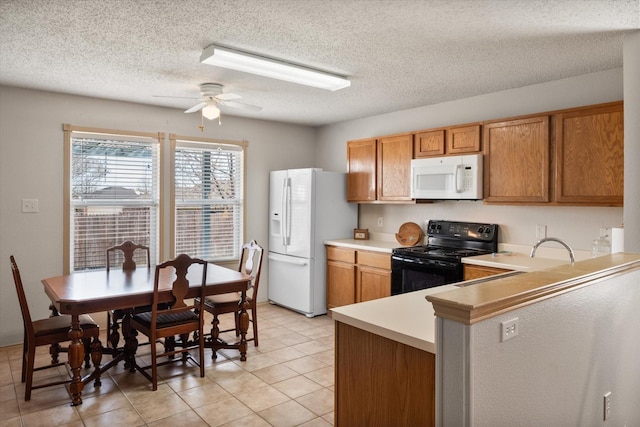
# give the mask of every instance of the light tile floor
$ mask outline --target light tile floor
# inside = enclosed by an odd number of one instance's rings
[[[20,382],[22,345],[0,348],[0,426],[109,426],[173,426],[178,425],[201,426],[333,426],[334,410],[334,320],[325,315],[311,318],[265,302],[258,306],[259,348],[249,342],[247,361],[241,362],[237,351],[221,350],[214,362],[210,349],[205,352],[205,378],[200,378],[196,365],[177,363],[159,368],[159,389],[153,393],[150,383],[139,373],[129,373],[121,363],[104,374],[101,387],[86,384],[83,394],[83,404],[76,407],[70,406],[70,395],[64,386],[50,387],[34,390],[30,401],[24,402],[24,385]],[[67,375],[65,367],[36,372],[36,381],[54,375]],[[40,347],[37,354],[36,364],[49,362],[48,348]],[[142,363],[148,363],[149,345],[138,348],[138,356]],[[221,316],[221,327],[233,325],[233,315]],[[110,356],[105,356],[102,361],[108,361]]]

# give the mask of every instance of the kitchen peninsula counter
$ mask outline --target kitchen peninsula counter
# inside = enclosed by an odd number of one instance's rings
[[[435,318],[432,306],[425,298],[429,293],[434,292],[436,288],[424,290],[338,307],[331,310],[335,324],[336,356],[335,371],[336,375],[335,394],[335,426],[367,425],[372,426],[435,426]],[[437,290],[455,289],[455,285],[445,285]]]
[[[365,421],[365,425],[392,425],[395,421],[402,425],[435,425],[436,316],[469,325],[527,305],[536,303],[581,287],[596,284],[605,278],[640,268],[640,254],[617,253],[576,262],[573,266],[568,263],[543,270],[537,270],[522,274],[512,273],[428,289],[331,309],[336,329],[336,360],[335,413],[336,425],[356,425],[358,421]]]

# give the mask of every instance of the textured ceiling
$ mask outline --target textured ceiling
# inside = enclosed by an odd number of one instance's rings
[[[212,82],[224,84],[225,90],[243,96],[240,101],[264,107],[259,113],[223,108],[223,113],[316,126],[458,99],[622,66],[622,42],[625,31],[640,29],[640,0],[216,0],[0,0],[0,84],[186,109],[197,101],[153,96],[199,97],[199,83]],[[331,92],[204,65],[199,62],[201,50],[213,42],[347,75],[353,81],[350,88]]]

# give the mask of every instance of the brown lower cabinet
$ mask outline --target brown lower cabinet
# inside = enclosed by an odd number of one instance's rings
[[[381,252],[357,250],[350,248],[331,246],[326,246],[327,254],[327,270],[326,275],[327,297],[327,305],[328,309],[350,304],[391,296],[391,277],[390,254]]]
[[[335,426],[342,427],[365,426],[369,427],[406,426],[422,426],[427,427],[435,425],[435,355],[431,353],[412,347],[340,322],[336,322],[335,411]]]

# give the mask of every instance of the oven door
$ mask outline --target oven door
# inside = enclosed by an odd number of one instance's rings
[[[412,258],[400,255],[393,255],[391,259],[391,267],[392,271],[391,284],[391,294],[393,295],[425,289],[462,281],[463,275],[462,263],[457,260],[453,261],[446,261],[430,259]]]

